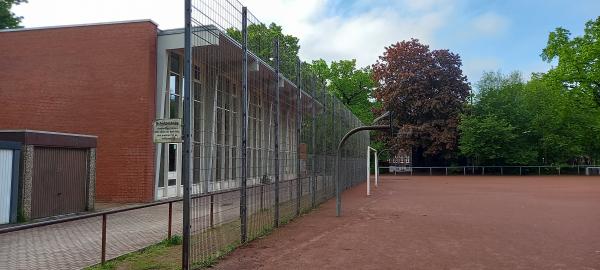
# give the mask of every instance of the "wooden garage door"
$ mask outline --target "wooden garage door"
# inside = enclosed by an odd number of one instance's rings
[[[86,191],[87,161],[85,149],[77,149],[42,147],[36,147],[34,151],[34,157],[32,187],[32,196],[31,201],[32,205],[31,218],[37,218],[65,214],[84,211],[86,207]]]

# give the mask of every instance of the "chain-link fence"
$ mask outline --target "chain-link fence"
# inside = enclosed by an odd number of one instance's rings
[[[362,124],[341,102],[326,91],[325,83],[312,73],[310,68],[296,57],[298,48],[272,31],[237,1],[207,0],[192,0],[191,5],[190,78],[193,122],[193,169],[190,210],[189,261],[192,267],[205,264],[241,243],[249,241],[292,219],[334,195],[334,166],[337,143],[347,131]],[[364,152],[369,143],[369,133],[363,132],[352,137],[342,150],[341,172],[342,188],[346,188],[365,180],[366,160]]]

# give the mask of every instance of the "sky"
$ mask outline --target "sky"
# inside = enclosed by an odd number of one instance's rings
[[[359,66],[372,65],[390,44],[415,38],[435,49],[447,49],[462,56],[463,70],[472,84],[476,83],[484,71],[499,71],[503,72],[520,71],[527,80],[532,72],[546,72],[552,65],[544,62],[539,55],[546,44],[548,34],[557,27],[567,28],[575,35],[582,35],[585,22],[600,16],[600,1],[596,0],[289,0],[240,0],[263,23],[274,22],[283,26],[284,32],[299,37],[301,46],[300,55],[305,62],[320,58],[330,61],[345,59],[356,59]],[[156,22],[160,29],[179,28],[183,26],[183,0],[29,0],[28,3],[13,7],[13,12],[24,17],[23,23],[24,27],[37,27],[143,19],[150,19]]]

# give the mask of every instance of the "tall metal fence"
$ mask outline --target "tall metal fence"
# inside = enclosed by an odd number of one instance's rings
[[[191,268],[204,264],[237,245],[254,239],[308,210],[334,195],[334,166],[337,143],[348,130],[363,125],[341,102],[326,91],[324,81],[320,81],[305,64],[291,56],[296,48],[268,31],[268,26],[261,22],[239,2],[218,0],[193,0],[190,7],[191,57],[190,69],[193,137],[191,193],[214,194],[213,196],[192,196],[189,206],[189,212],[184,209],[184,266],[187,259]],[[365,132],[353,137],[342,151],[341,172],[342,188],[347,188],[365,180],[366,158],[364,151],[369,144],[369,134]],[[189,217],[189,251],[185,238],[185,217]]]

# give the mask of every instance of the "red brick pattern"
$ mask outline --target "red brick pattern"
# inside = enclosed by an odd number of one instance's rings
[[[29,129],[94,135],[98,136],[96,197],[99,202],[143,202],[153,200],[154,178],[154,145],[152,141],[152,121],[155,115],[156,63],[156,25],[148,21],[140,22],[8,32],[0,32],[0,129]]]

